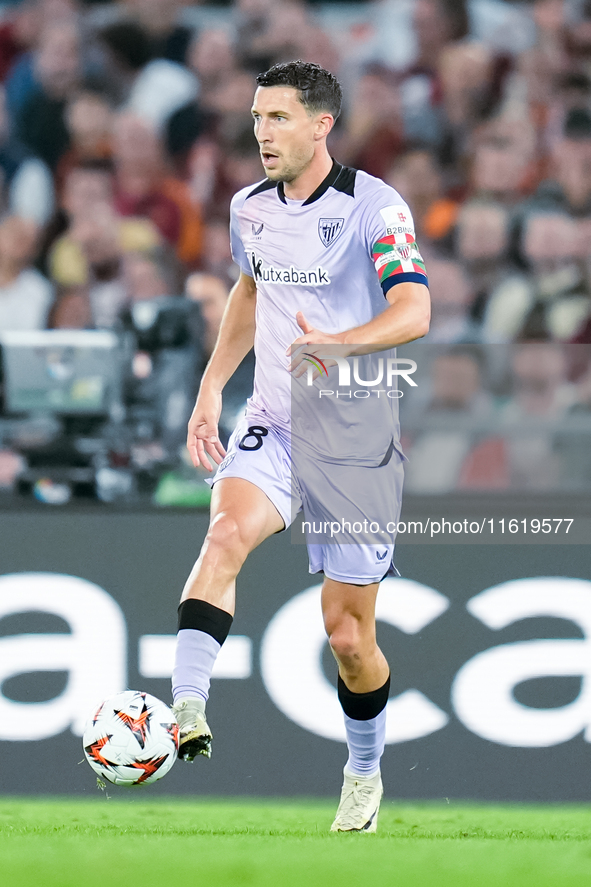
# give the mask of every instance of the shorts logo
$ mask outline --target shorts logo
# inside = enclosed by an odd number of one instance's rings
[[[386,557],[388,553],[388,552],[387,548],[381,555],[379,551],[376,551],[376,556],[379,561],[383,561]]]
[[[339,236],[344,226],[344,218],[320,218],[318,224],[318,232],[321,240],[325,247],[327,247],[333,243]]]
[[[221,471],[227,468],[231,464],[235,457],[236,453],[229,453],[223,460],[218,467],[218,471]]]

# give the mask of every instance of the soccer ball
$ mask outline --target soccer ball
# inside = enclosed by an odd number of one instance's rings
[[[127,786],[153,783],[162,778],[172,767],[178,754],[178,725],[170,708],[156,697],[143,692],[126,690],[108,699],[100,705],[87,724],[83,736],[83,746],[86,759],[97,775],[116,785]]]

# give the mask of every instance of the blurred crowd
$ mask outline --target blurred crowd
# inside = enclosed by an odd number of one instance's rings
[[[521,342],[509,345],[489,346],[468,344],[423,346],[405,350],[417,363],[417,388],[405,391],[401,403],[403,447],[410,457],[405,476],[405,491],[417,494],[439,494],[455,492],[583,493],[588,496],[591,486],[591,347],[587,345],[564,345],[552,342]]]
[[[374,0],[358,3],[308,3],[303,0],[245,0],[204,6],[179,0],[124,0],[102,3],[79,0],[25,0],[0,7],[0,331],[46,329],[133,329],[136,305],[173,299],[199,306],[200,322],[189,326],[195,358],[162,379],[185,399],[174,421],[181,427],[216,337],[228,292],[238,273],[231,259],[228,231],[229,203],[235,191],[264,177],[249,115],[256,74],[274,63],[297,58],[319,63],[339,76],[345,91],[344,110],[331,136],[330,152],[341,162],[377,175],[399,190],[411,207],[430,279],[434,318],[426,342],[453,349],[435,379],[458,389],[450,399],[468,398],[471,410],[487,411],[482,362],[462,347],[536,343],[539,363],[565,387],[588,409],[591,371],[588,361],[564,359],[564,346],[591,343],[591,2],[587,0]],[[456,447],[452,488],[535,487],[533,463],[492,437],[481,436]],[[145,345],[137,335],[131,371],[139,389],[167,366],[161,341]],[[407,441],[412,452],[409,485],[424,489],[434,440],[418,432]],[[164,400],[159,419],[136,432],[157,453],[173,410]],[[253,372],[248,362],[231,395],[226,427],[229,432]],[[510,361],[517,405],[522,365],[518,350]],[[547,444],[549,464],[556,464],[556,441]]]

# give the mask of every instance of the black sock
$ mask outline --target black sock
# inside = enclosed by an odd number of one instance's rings
[[[376,690],[364,693],[355,693],[348,689],[339,674],[337,687],[339,700],[345,714],[353,720],[369,720],[375,718],[385,707],[388,701],[390,685],[390,674],[384,685]]]
[[[189,598],[181,603],[178,609],[178,630],[185,629],[195,629],[208,634],[216,640],[221,646],[227,638],[232,624],[233,618],[229,613],[205,601]]]

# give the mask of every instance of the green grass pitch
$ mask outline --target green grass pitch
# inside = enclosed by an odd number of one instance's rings
[[[175,884],[190,887],[321,887],[407,887],[583,887],[591,884],[591,807],[475,805],[461,802],[435,803],[383,802],[378,835],[335,835],[328,832],[336,804],[320,801],[170,799],[151,801],[146,794],[126,795],[119,791],[116,798],[101,797],[94,800],[0,798],[0,884],[4,887],[171,887]]]

